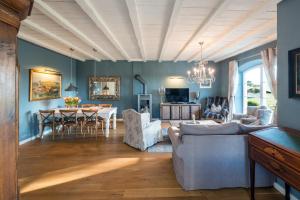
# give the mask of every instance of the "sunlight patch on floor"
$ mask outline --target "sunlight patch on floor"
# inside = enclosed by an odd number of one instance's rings
[[[126,167],[135,164],[141,159],[137,158],[115,158],[113,159],[109,159],[99,162],[93,163],[89,163],[72,167],[61,169],[46,173],[40,176],[32,177],[27,177],[20,180],[21,187],[20,194],[25,193],[45,188],[61,184],[92,176],[108,172]]]

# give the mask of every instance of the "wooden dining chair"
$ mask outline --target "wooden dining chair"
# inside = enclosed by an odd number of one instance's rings
[[[72,129],[72,127],[75,127],[75,132],[78,126],[77,114],[78,110],[76,109],[70,109],[66,110],[62,109],[63,110],[59,110],[61,117],[62,128],[63,132],[62,136],[64,135],[65,129],[66,127],[68,131],[68,136],[71,133]]]
[[[96,107],[98,105],[94,104],[81,104],[81,108],[85,108]]]
[[[97,140],[98,133],[97,131],[99,126],[101,126],[103,132],[103,122],[102,125],[98,119],[98,109],[82,109],[82,112],[84,119],[83,123],[81,125],[81,132],[85,137],[85,132],[83,132],[83,129],[86,128],[88,133],[93,134],[93,130],[94,128],[95,135]]]
[[[52,139],[54,140],[55,135],[55,131],[56,127],[58,124],[56,123],[55,114],[55,110],[39,110],[39,112],[41,120],[42,127],[41,134],[41,140],[43,137],[43,135],[45,127],[50,127],[52,131]]]

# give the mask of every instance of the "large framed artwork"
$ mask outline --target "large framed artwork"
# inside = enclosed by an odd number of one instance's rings
[[[300,96],[300,48],[295,49],[291,50],[288,52],[289,60],[289,98],[295,98],[295,97],[299,98]]]
[[[89,99],[92,100],[120,100],[120,80],[121,78],[117,76],[111,76],[109,77],[90,77],[89,80]]]
[[[30,92],[29,99],[30,101],[45,100],[61,98],[62,77],[62,75],[56,71],[46,70],[30,69],[30,83],[29,94]]]

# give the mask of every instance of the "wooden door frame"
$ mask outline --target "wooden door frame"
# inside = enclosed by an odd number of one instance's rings
[[[0,78],[0,146],[0,200],[14,200],[18,199],[17,163],[18,157],[18,127],[19,121],[18,108],[19,106],[18,101],[19,93],[18,89],[19,77],[19,68],[17,64],[17,34],[19,30],[21,21],[25,19],[29,15],[33,5],[33,0],[1,0],[0,5]]]

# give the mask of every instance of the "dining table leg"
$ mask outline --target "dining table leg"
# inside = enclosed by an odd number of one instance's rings
[[[117,127],[117,122],[116,124],[117,118],[117,114],[115,111],[113,114],[113,129],[115,130]]]
[[[106,118],[105,121],[105,137],[107,137],[108,139],[109,135],[110,123],[110,118]]]

